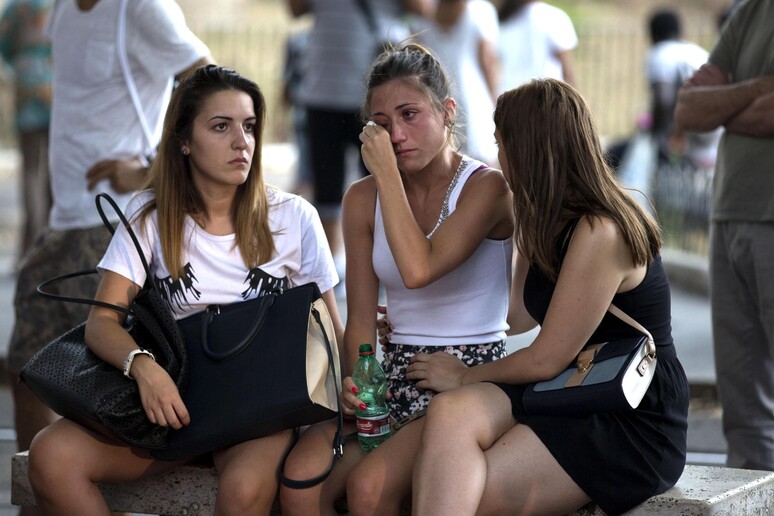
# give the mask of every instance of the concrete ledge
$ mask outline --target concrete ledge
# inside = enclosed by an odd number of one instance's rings
[[[708,296],[709,294],[709,266],[707,257],[694,253],[668,248],[661,248],[661,254],[663,263],[669,278],[671,284],[678,285],[688,292]]]
[[[212,515],[215,511],[215,498],[217,491],[217,478],[214,468],[199,466],[183,466],[154,477],[130,482],[112,484],[108,483],[100,484],[100,489],[112,511],[170,515]],[[28,477],[28,452],[16,453],[12,458],[11,504],[23,506],[35,506],[35,501]]]
[[[718,467],[688,465],[676,486],[665,493],[650,499],[627,514],[634,515],[708,515],[771,514],[774,509],[774,472],[746,470]],[[101,484],[100,487],[111,509],[117,511],[171,515],[214,515],[214,504],[217,491],[217,478],[213,468],[197,466],[184,466],[152,478],[117,484]],[[11,500],[14,505],[31,506],[35,504],[28,478],[28,462],[27,451],[13,455],[12,461],[12,495]],[[576,516],[600,516],[604,514],[595,505],[591,504],[575,513]],[[276,503],[271,514],[279,514],[279,508]]]

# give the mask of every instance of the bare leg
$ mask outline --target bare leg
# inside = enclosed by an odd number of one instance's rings
[[[358,443],[354,440],[346,444],[343,457],[339,460],[326,480],[318,485],[304,489],[294,489],[280,485],[280,498],[283,515],[312,516],[318,515],[329,516],[336,516],[335,503],[344,496],[347,476],[363,455]],[[331,447],[332,439],[337,427],[335,422],[328,421],[308,428],[301,436],[286,462],[285,474],[289,479],[302,480],[316,477],[326,470],[330,464],[332,452]],[[345,421],[344,434],[354,431],[354,424]]]
[[[348,507],[351,515],[399,515],[404,501],[410,499],[412,485],[411,481],[414,462],[419,446],[419,441],[424,421],[423,417],[410,423],[377,448],[364,457],[350,474],[347,481],[347,491]]]
[[[37,433],[45,427],[60,417],[39,400],[26,385],[20,382],[18,374],[11,372],[9,378],[14,404],[14,421],[17,443],[17,451],[23,451],[28,450],[33,439]]]
[[[414,471],[414,512],[419,515],[484,514],[518,513],[523,514],[558,514],[572,512],[588,502],[589,498],[566,474],[530,428],[516,423],[512,416],[510,399],[493,384],[483,383],[465,387],[436,396],[430,404],[421,443],[421,449]]]
[[[286,430],[269,436],[241,443],[213,454],[214,463],[219,475],[218,484],[218,495],[216,503],[216,514],[223,515],[269,514],[278,489],[277,467],[291,439],[291,430]]]
[[[437,395],[429,405],[419,452],[413,473],[413,512],[420,515],[435,514],[441,515],[464,514],[471,515],[475,513],[485,489],[487,470],[487,463],[483,452],[515,424],[511,412],[510,400],[503,391],[492,384],[483,383],[464,387]]]
[[[518,424],[493,444],[485,453],[487,464],[486,485],[477,514],[495,516],[510,512],[521,514],[565,514],[573,512],[588,503],[590,499],[577,485],[561,467],[533,431],[525,425]]]
[[[36,500],[43,513],[60,516],[71,515],[108,515],[110,511],[95,482],[130,480],[152,475],[178,466],[183,462],[166,462],[154,460],[146,451],[133,449],[121,443],[96,434],[66,419],[60,419],[47,427],[38,434],[31,445],[29,459],[29,475]]]
[[[19,373],[9,372],[9,380],[12,392],[14,408],[14,424],[16,435],[17,451],[29,450],[32,440],[38,432],[58,419],[60,417],[38,399],[26,385],[19,381]],[[43,514],[42,510],[38,507],[20,507],[18,516],[37,516]]]

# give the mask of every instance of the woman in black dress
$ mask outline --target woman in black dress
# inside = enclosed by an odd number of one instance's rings
[[[538,79],[500,96],[495,113],[500,163],[514,193],[518,250],[509,313],[512,334],[527,331],[539,323],[540,331],[532,344],[499,361],[469,368],[440,354],[415,356],[407,377],[417,381],[417,387],[445,391],[431,402],[423,431],[421,451],[413,475],[413,506],[416,514],[565,514],[594,501],[608,514],[621,513],[676,484],[685,465],[688,386],[672,340],[669,284],[658,253],[661,243],[658,224],[623,190],[606,164],[590,111],[582,97],[566,82]],[[635,410],[601,413],[580,417],[543,417],[526,415],[521,400],[527,383],[553,378],[567,367],[585,344],[639,335],[638,331],[606,312],[611,302],[650,331],[658,348],[656,373],[641,404]]]

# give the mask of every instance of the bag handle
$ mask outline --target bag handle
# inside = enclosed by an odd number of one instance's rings
[[[654,340],[650,332],[627,314],[613,304],[611,303],[607,311],[627,324],[644,334],[647,338],[647,355],[654,359],[656,355],[656,348]]]
[[[98,273],[96,268],[64,274],[45,281],[38,285],[36,289],[37,293],[48,298],[60,301],[104,307],[127,315],[133,313],[127,308],[89,298],[82,298],[53,293],[45,290],[50,286],[72,278]],[[133,242],[149,279],[151,278],[150,269],[139,241],[125,216],[114,200],[107,193],[99,193],[95,199],[97,209],[105,227],[110,231],[112,236],[116,231],[104,212],[102,201],[107,201],[113,209],[128,232]],[[150,280],[152,288],[157,289],[156,283]]]
[[[341,406],[340,393],[340,388],[337,381],[335,371],[334,358],[331,345],[324,326],[322,322],[320,313],[316,308],[312,307],[311,311],[314,318],[321,330],[325,343],[329,361],[329,370],[333,376],[338,410],[337,417],[337,429],[332,440],[332,457],[331,462],[327,469],[321,474],[310,479],[304,480],[289,479],[284,473],[286,460],[298,440],[299,434],[297,427],[294,431],[293,440],[289,445],[281,460],[279,468],[279,474],[281,483],[286,486],[293,489],[305,489],[316,485],[324,481],[330,474],[338,460],[343,456],[344,450],[344,444],[347,439],[343,435],[343,414]]]
[[[269,308],[273,305],[277,295],[279,295],[283,292],[281,290],[262,296],[266,301],[261,303],[260,310],[245,337],[235,346],[231,349],[223,352],[216,352],[212,350],[209,344],[209,326],[214,318],[220,311],[221,305],[211,305],[206,308],[206,316],[202,317],[201,334],[202,349],[209,358],[215,361],[224,361],[229,359],[243,351],[250,344],[261,329],[267,317]]]

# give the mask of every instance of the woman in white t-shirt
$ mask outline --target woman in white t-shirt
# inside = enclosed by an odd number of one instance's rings
[[[260,142],[267,109],[259,86],[230,70],[212,65],[199,68],[174,91],[168,110],[158,156],[151,169],[150,189],[138,195],[127,210],[155,280],[166,287],[162,293],[177,319],[216,304],[229,304],[253,298],[276,286],[288,287],[317,281],[339,337],[343,332],[332,289],[339,279],[316,211],[304,199],[265,186],[261,172]],[[48,514],[106,514],[110,511],[94,483],[104,481],[123,481],[151,475],[181,464],[154,460],[148,452],[107,438],[64,418],[39,433],[30,449],[30,477],[38,505]],[[173,380],[149,355],[137,352],[138,346],[122,326],[124,315],[107,308],[94,307],[86,325],[86,343],[93,352],[120,370],[131,353],[134,358],[126,373],[137,382],[144,409],[151,422],[176,429],[189,424],[190,417]],[[291,429],[214,452],[211,456],[219,475],[216,511],[220,514],[268,514],[278,487],[277,466],[291,439]],[[95,299],[115,305],[129,306],[145,281],[145,272],[125,228],[119,228],[99,266],[103,276]]]
[[[399,514],[402,502],[410,497],[413,462],[419,447],[423,419],[416,419],[435,394],[405,377],[410,360],[420,354],[446,353],[468,366],[504,358],[513,247],[514,218],[510,189],[502,173],[458,151],[455,144],[456,105],[445,69],[432,52],[416,43],[385,51],[376,59],[369,74],[363,117],[369,121],[360,134],[362,156],[371,175],[352,184],[345,195],[343,206],[343,228],[347,259],[347,322],[344,340],[342,411],[351,417],[362,403],[351,377],[361,343],[375,342],[379,288],[385,289],[393,331],[382,364],[388,379],[390,416],[406,425],[365,456],[356,439],[347,443],[343,456],[323,485],[305,489],[280,488],[283,515],[332,514],[334,502],[346,493],[350,514]],[[307,429],[289,457],[284,474],[291,478],[311,478],[330,465],[330,442],[337,425],[325,422]]]

